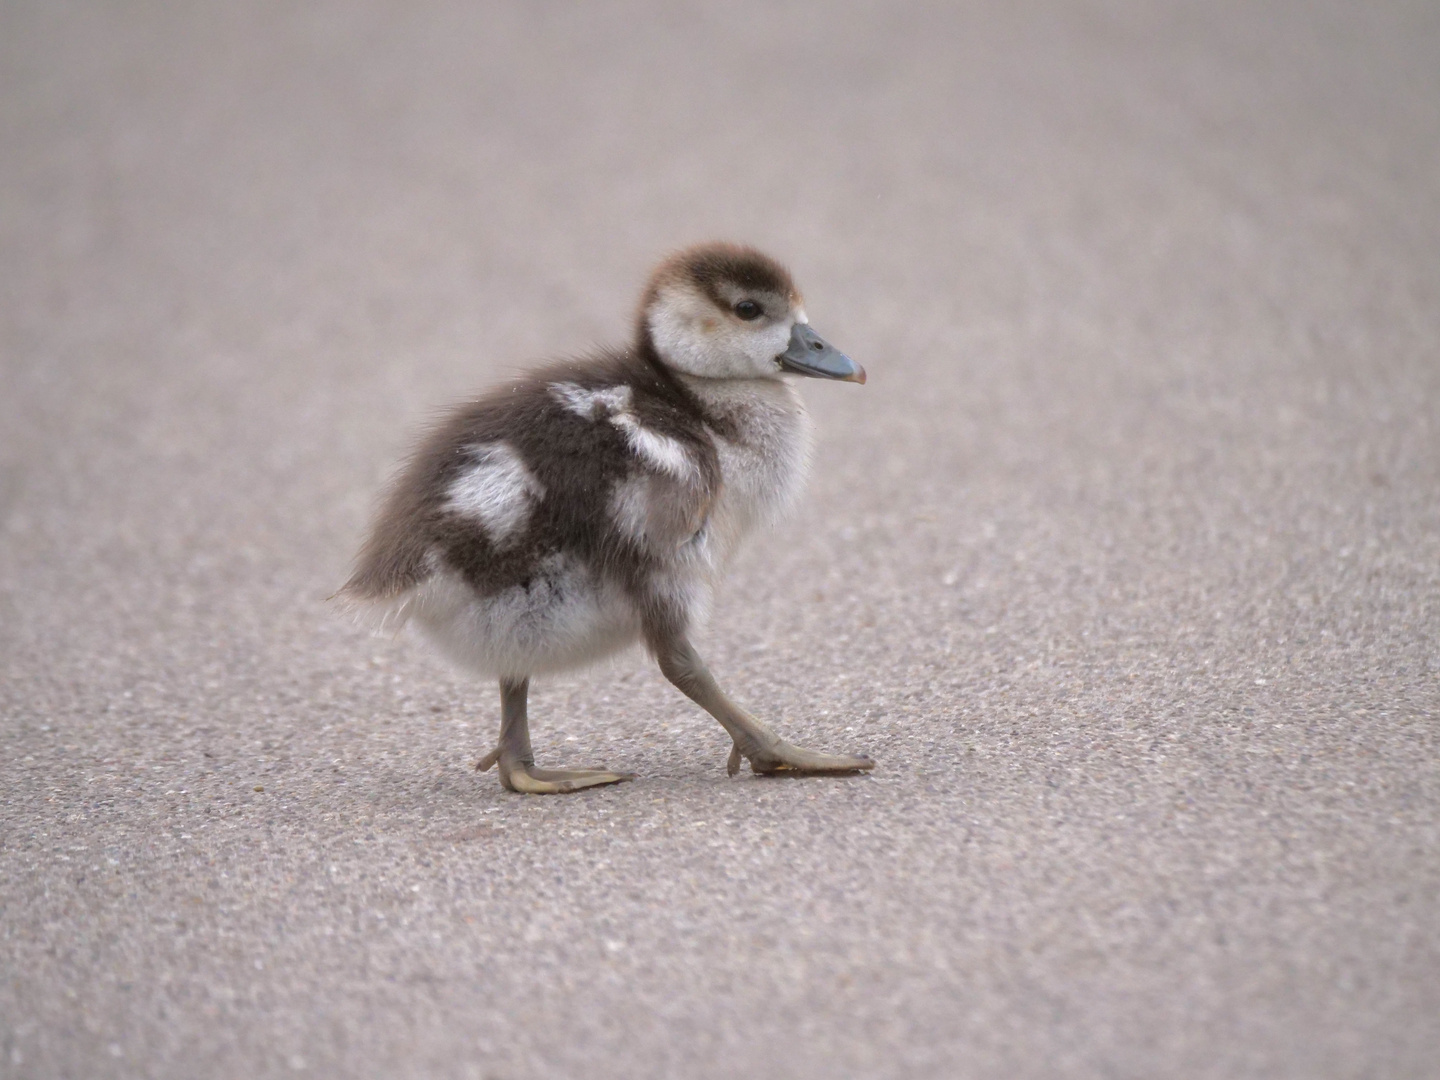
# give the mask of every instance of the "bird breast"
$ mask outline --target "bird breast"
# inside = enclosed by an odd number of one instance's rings
[[[720,495],[711,511],[711,530],[727,558],[740,541],[757,526],[772,524],[792,508],[804,486],[812,451],[812,424],[796,388],[787,380],[684,380],[716,420],[711,433],[718,454],[722,483]]]

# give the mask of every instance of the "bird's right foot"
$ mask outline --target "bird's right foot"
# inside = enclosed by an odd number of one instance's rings
[[[809,750],[777,738],[773,743],[748,753],[743,752],[738,744],[733,745],[727,764],[727,775],[734,776],[739,770],[742,759],[748,758],[753,772],[759,775],[771,775],[789,773],[816,775],[853,773],[873,769],[875,762],[866,755],[838,755]]]

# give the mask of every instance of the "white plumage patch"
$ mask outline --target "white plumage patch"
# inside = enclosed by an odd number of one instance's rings
[[[617,413],[611,417],[611,422],[623,431],[632,450],[639,457],[654,467],[682,480],[692,480],[697,474],[696,466],[690,455],[677,440],[643,427],[630,413]]]
[[[609,508],[611,518],[624,534],[634,541],[647,546],[650,540],[648,533],[650,510],[648,503],[650,495],[648,478],[643,475],[636,475],[619,482],[612,493]]]
[[[473,447],[471,453],[475,465],[458,476],[448,488],[446,510],[479,522],[498,546],[519,536],[526,528],[534,501],[543,497],[545,491],[513,448],[503,441]]]
[[[682,480],[694,480],[698,474],[697,466],[682,444],[676,439],[643,427],[630,409],[633,398],[632,387],[625,385],[588,390],[569,382],[559,382],[550,385],[550,393],[568,410],[585,419],[598,420],[605,418],[623,432],[632,452],[650,466]]]
[[[632,387],[625,385],[588,390],[569,382],[559,382],[550,385],[551,394],[570,411],[585,419],[598,420],[609,414],[628,411],[633,397]]]

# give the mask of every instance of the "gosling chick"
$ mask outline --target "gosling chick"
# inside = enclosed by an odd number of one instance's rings
[[[864,370],[810,329],[799,292],[783,266],[748,246],[714,243],[689,248],[661,262],[644,291],[631,347],[549,365],[457,408],[429,434],[392,486],[340,596],[384,628],[414,621],[453,662],[499,681],[502,717],[498,744],[479,764],[483,771],[496,764],[505,789],[533,793],[568,792],[634,778],[605,768],[537,768],[529,737],[527,699],[530,678],[586,665],[642,640],[671,683],[718,720],[734,742],[726,769],[733,776],[745,758],[754,772],[846,773],[873,768],[870,757],[815,752],[788,743],[725,695],[690,642],[690,631],[703,618],[726,565],[745,535],[786,511],[802,488],[810,454],[811,426],[793,376],[865,382]]]

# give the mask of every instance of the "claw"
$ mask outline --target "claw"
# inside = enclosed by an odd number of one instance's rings
[[[742,762],[742,756],[740,748],[738,744],[733,744],[728,758],[726,767],[727,775],[732,777],[736,775],[740,769]]]
[[[476,771],[482,772],[486,772],[498,762],[501,751],[498,746],[475,764]]]

